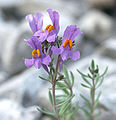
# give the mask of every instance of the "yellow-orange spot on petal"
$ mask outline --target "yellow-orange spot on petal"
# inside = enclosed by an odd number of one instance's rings
[[[69,45],[70,51],[72,48],[72,44],[73,46],[72,40],[69,40]]]
[[[41,54],[39,49],[37,49],[37,53],[40,58],[41,56]]]
[[[54,26],[51,25],[48,29],[48,32],[50,32],[55,29]]]
[[[46,26],[45,30],[49,29],[49,28],[51,25],[50,24]]]
[[[37,51],[35,48],[32,52],[33,59],[34,57],[35,59],[35,53],[36,55]]]
[[[66,39],[63,45],[64,49],[68,44],[69,42],[68,38],[67,41]]]
[[[48,26],[44,29],[47,30],[48,28],[48,32],[50,32],[55,29],[53,25],[49,24],[50,25],[46,25]]]

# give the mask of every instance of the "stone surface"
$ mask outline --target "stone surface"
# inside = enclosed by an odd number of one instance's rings
[[[103,114],[100,115],[100,119],[98,120],[115,120],[116,118],[116,112],[106,111],[102,110],[101,113]]]
[[[22,1],[25,1],[23,0],[3,0],[5,1],[0,0],[0,4],[1,2],[0,7],[0,8],[13,6],[19,6],[17,5],[21,4]]]
[[[0,107],[1,105],[0,110],[0,119],[5,120],[28,120],[26,119],[31,120],[38,120],[40,118],[41,114],[41,113],[36,110],[36,107],[38,106],[34,106],[26,109],[24,108],[19,104],[15,101],[6,99],[2,99],[1,101],[0,99]]]
[[[16,24],[17,23],[9,22],[8,23],[4,22],[4,21],[1,17],[0,15],[0,34],[1,32],[0,37],[0,60],[1,58],[1,54],[3,53],[4,45],[5,43],[6,45],[6,41],[13,32],[15,31],[16,27],[15,28]]]
[[[9,37],[4,41],[3,46],[4,52],[1,53],[1,59],[3,67],[9,74],[13,74],[17,73],[21,71],[25,68],[24,62],[24,58],[27,57],[31,57],[31,50],[32,52],[31,48],[27,47],[26,43],[24,42],[24,38],[29,38],[29,37],[31,33],[30,33],[28,28],[27,25],[28,24],[23,23],[22,24],[21,23],[19,27],[17,24],[17,29],[16,29],[13,31],[12,32],[10,35],[10,37]]]
[[[37,106],[33,106],[29,107],[23,110],[22,115],[22,119],[20,120],[39,120],[41,118],[41,114],[38,110],[37,112],[37,108],[36,110]]]
[[[116,58],[116,38],[112,38],[105,40],[99,47],[98,46],[97,53],[103,56],[107,56],[111,58],[115,58],[114,59]]]
[[[54,120],[54,119],[44,116],[41,120]]]
[[[8,80],[9,81],[5,83],[0,86],[1,87],[0,92],[0,97],[3,98],[12,99],[19,102],[21,104],[26,107],[34,105],[38,105],[40,100],[39,100],[37,95],[39,94],[37,93],[42,93],[39,91],[41,91],[45,83],[45,82],[38,77],[39,75],[44,76],[46,76],[45,71],[42,69],[39,70],[31,68],[31,69],[28,70],[23,73],[12,78]]]
[[[113,23],[112,19],[104,13],[101,12],[93,9],[94,10],[90,10],[92,11],[86,13],[80,20],[80,28],[82,29],[83,33],[87,38],[91,39],[93,40],[91,41],[96,40],[97,43],[99,43],[111,35]]]
[[[5,120],[21,120],[21,113],[22,109],[15,101],[5,100],[0,100],[0,107],[1,105],[0,110],[0,119]]]
[[[92,7],[103,8],[111,8],[115,6],[115,0],[88,0],[90,4]]]

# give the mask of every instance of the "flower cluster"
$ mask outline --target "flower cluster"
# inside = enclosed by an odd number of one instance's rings
[[[35,67],[35,68],[39,69],[42,66],[48,73],[48,65],[52,62],[52,58],[53,54],[58,55],[60,56],[59,63],[59,65],[60,69],[61,69],[63,61],[69,60],[67,59],[70,58],[75,61],[79,59],[80,57],[80,52],[78,51],[74,51],[73,48],[74,44],[74,40],[78,35],[82,33],[79,28],[76,27],[76,25],[72,25],[68,26],[67,27],[62,38],[60,39],[58,39],[58,34],[60,29],[59,20],[59,16],[58,12],[51,10],[53,9],[48,9],[47,11],[52,22],[52,26],[51,24],[47,25],[45,29],[43,29],[43,18],[44,16],[40,13],[39,12],[34,16],[31,14],[26,17],[26,18],[29,22],[30,27],[33,33],[33,34],[32,38],[24,41],[26,41],[28,46],[32,47],[33,51],[32,52],[32,59],[25,59],[25,64],[28,68],[34,65]]]

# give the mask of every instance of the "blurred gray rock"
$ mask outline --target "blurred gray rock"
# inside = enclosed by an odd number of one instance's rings
[[[88,12],[80,19],[80,27],[82,30],[84,35],[88,38],[94,40],[98,43],[99,43],[103,40],[110,36],[112,31],[113,23],[112,19],[107,15],[106,14],[101,12],[97,10],[92,10]]]
[[[8,80],[8,74],[5,72],[1,70],[0,73],[0,83],[3,83],[7,78]]]
[[[113,8],[115,4],[115,0],[88,0],[88,1],[92,7],[103,8]]]
[[[21,4],[22,1],[25,1],[23,0],[3,0],[5,1],[1,0],[0,1],[1,5],[0,3],[0,8],[13,6],[19,6],[17,5]]]
[[[25,107],[31,106],[34,105],[40,105],[40,100],[38,98],[38,93],[42,93],[40,92],[43,88],[44,90],[45,82],[39,78],[39,75],[45,77],[46,75],[45,71],[42,69],[38,70],[34,68],[30,68],[32,69],[27,70],[21,74],[13,77],[14,78],[9,79],[6,83],[3,83],[0,87],[1,87],[0,92],[0,97],[3,98],[12,99],[19,102],[21,104]]]
[[[40,118],[41,114],[41,113],[36,110],[36,108],[37,106],[30,107],[26,109],[24,108],[19,104],[15,101],[6,99],[2,99],[1,101],[0,99],[0,107],[1,105],[0,110],[0,119],[5,120],[28,120],[26,119],[31,120],[38,120]]]
[[[18,105],[15,101],[5,100],[0,100],[0,107],[1,105],[0,110],[0,119],[3,120],[21,120],[21,113],[22,109],[19,105],[19,103]]]
[[[75,1],[71,0],[73,1],[59,0],[49,0],[45,1],[41,0],[37,1],[39,0],[26,0],[23,2],[17,7],[19,12],[24,15],[32,13],[36,13],[37,11],[41,12],[47,10],[48,8],[52,8],[52,9],[60,11],[60,15],[62,13],[67,13],[65,14],[75,17],[76,15],[76,17],[83,13],[83,10],[84,12],[87,8],[87,4],[86,6],[85,3],[82,1],[81,0]],[[64,8],[65,5],[65,10]],[[48,7],[49,6],[51,7]]]
[[[100,119],[98,120],[115,120],[116,118],[116,112],[114,112],[102,110],[101,112]]]
[[[32,52],[31,48],[27,47],[26,43],[24,42],[24,38],[29,38],[30,34],[31,34],[27,26],[27,24],[23,23],[21,24],[19,24],[21,25],[16,27],[18,28],[13,31],[12,32],[4,42],[3,45],[3,50],[4,50],[1,54],[1,59],[3,68],[10,74],[14,74],[19,72],[23,70],[24,68],[25,70],[24,59],[25,57],[29,57],[27,58],[31,57],[31,52]]]
[[[43,116],[41,120],[55,120],[46,116],[44,116],[44,118]]]
[[[107,76],[104,81],[102,88],[101,86],[102,93],[101,100],[100,98],[100,103],[105,106],[108,110],[115,111],[116,109],[116,107],[113,106],[116,106],[116,91],[115,93],[116,89],[116,81],[115,83],[116,77],[116,70],[114,74],[113,72],[114,75]]]
[[[42,91],[38,93],[38,97],[40,105],[44,108],[46,108],[50,110],[52,110],[52,106],[49,100],[48,91],[48,90],[50,87],[49,83],[48,85],[47,83],[42,90]]]
[[[1,54],[6,54],[3,52],[4,48],[4,44],[8,43],[5,41],[11,36],[9,35],[13,34],[16,28],[17,24],[12,22],[7,22],[9,23],[4,22],[4,21],[1,17],[0,15],[0,34],[1,32],[0,37],[0,60],[1,58]]]
[[[98,48],[96,52],[102,56],[106,56],[112,58],[114,58],[115,60],[116,56],[116,38],[112,38],[108,39],[101,44]]]
[[[41,114],[38,110],[37,112],[37,106],[32,106],[30,107],[29,107],[25,109],[23,109],[22,115],[22,119],[20,120],[39,120],[41,116]]]

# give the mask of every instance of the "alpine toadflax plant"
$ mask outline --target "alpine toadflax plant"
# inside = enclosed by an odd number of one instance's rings
[[[75,25],[70,25],[66,27],[63,37],[59,37],[58,34],[60,29],[59,20],[59,13],[50,9],[47,10],[47,11],[52,22],[52,24],[48,24],[43,30],[43,22],[44,16],[39,11],[35,16],[31,14],[27,15],[26,19],[28,20],[30,27],[33,33],[32,37],[27,40],[26,40],[28,47],[29,45],[32,49],[32,57],[29,59],[25,59],[25,64],[27,68],[29,68],[33,66],[38,69],[40,69],[40,67],[43,67],[48,74],[48,77],[44,77],[38,76],[42,79],[50,83],[52,85],[51,86],[48,93],[51,104],[53,108],[53,111],[45,110],[47,109],[42,109],[38,107],[37,109],[43,113],[53,117],[57,119],[58,120],[71,120],[75,119],[75,116],[78,109],[79,108],[77,103],[72,103],[72,99],[73,99],[75,95],[73,92],[74,80],[74,76],[72,72],[70,70],[70,75],[63,63],[66,61],[70,60],[77,61],[80,57],[80,53],[77,49],[75,52],[74,47],[77,47],[74,43],[75,39],[81,34],[82,34],[81,30]],[[91,120],[94,120],[94,115],[93,109],[95,108],[91,108]],[[62,91],[61,92],[60,94],[56,94],[57,89],[58,90]],[[96,76],[92,76],[92,80],[96,79]],[[64,72],[63,74],[61,71],[62,69]],[[94,84],[90,86],[93,87],[94,86]],[[55,62],[55,57],[56,59],[57,62]],[[90,88],[92,89],[91,92],[94,88]],[[95,95],[95,90],[94,93]],[[94,107],[93,103],[92,104]]]

